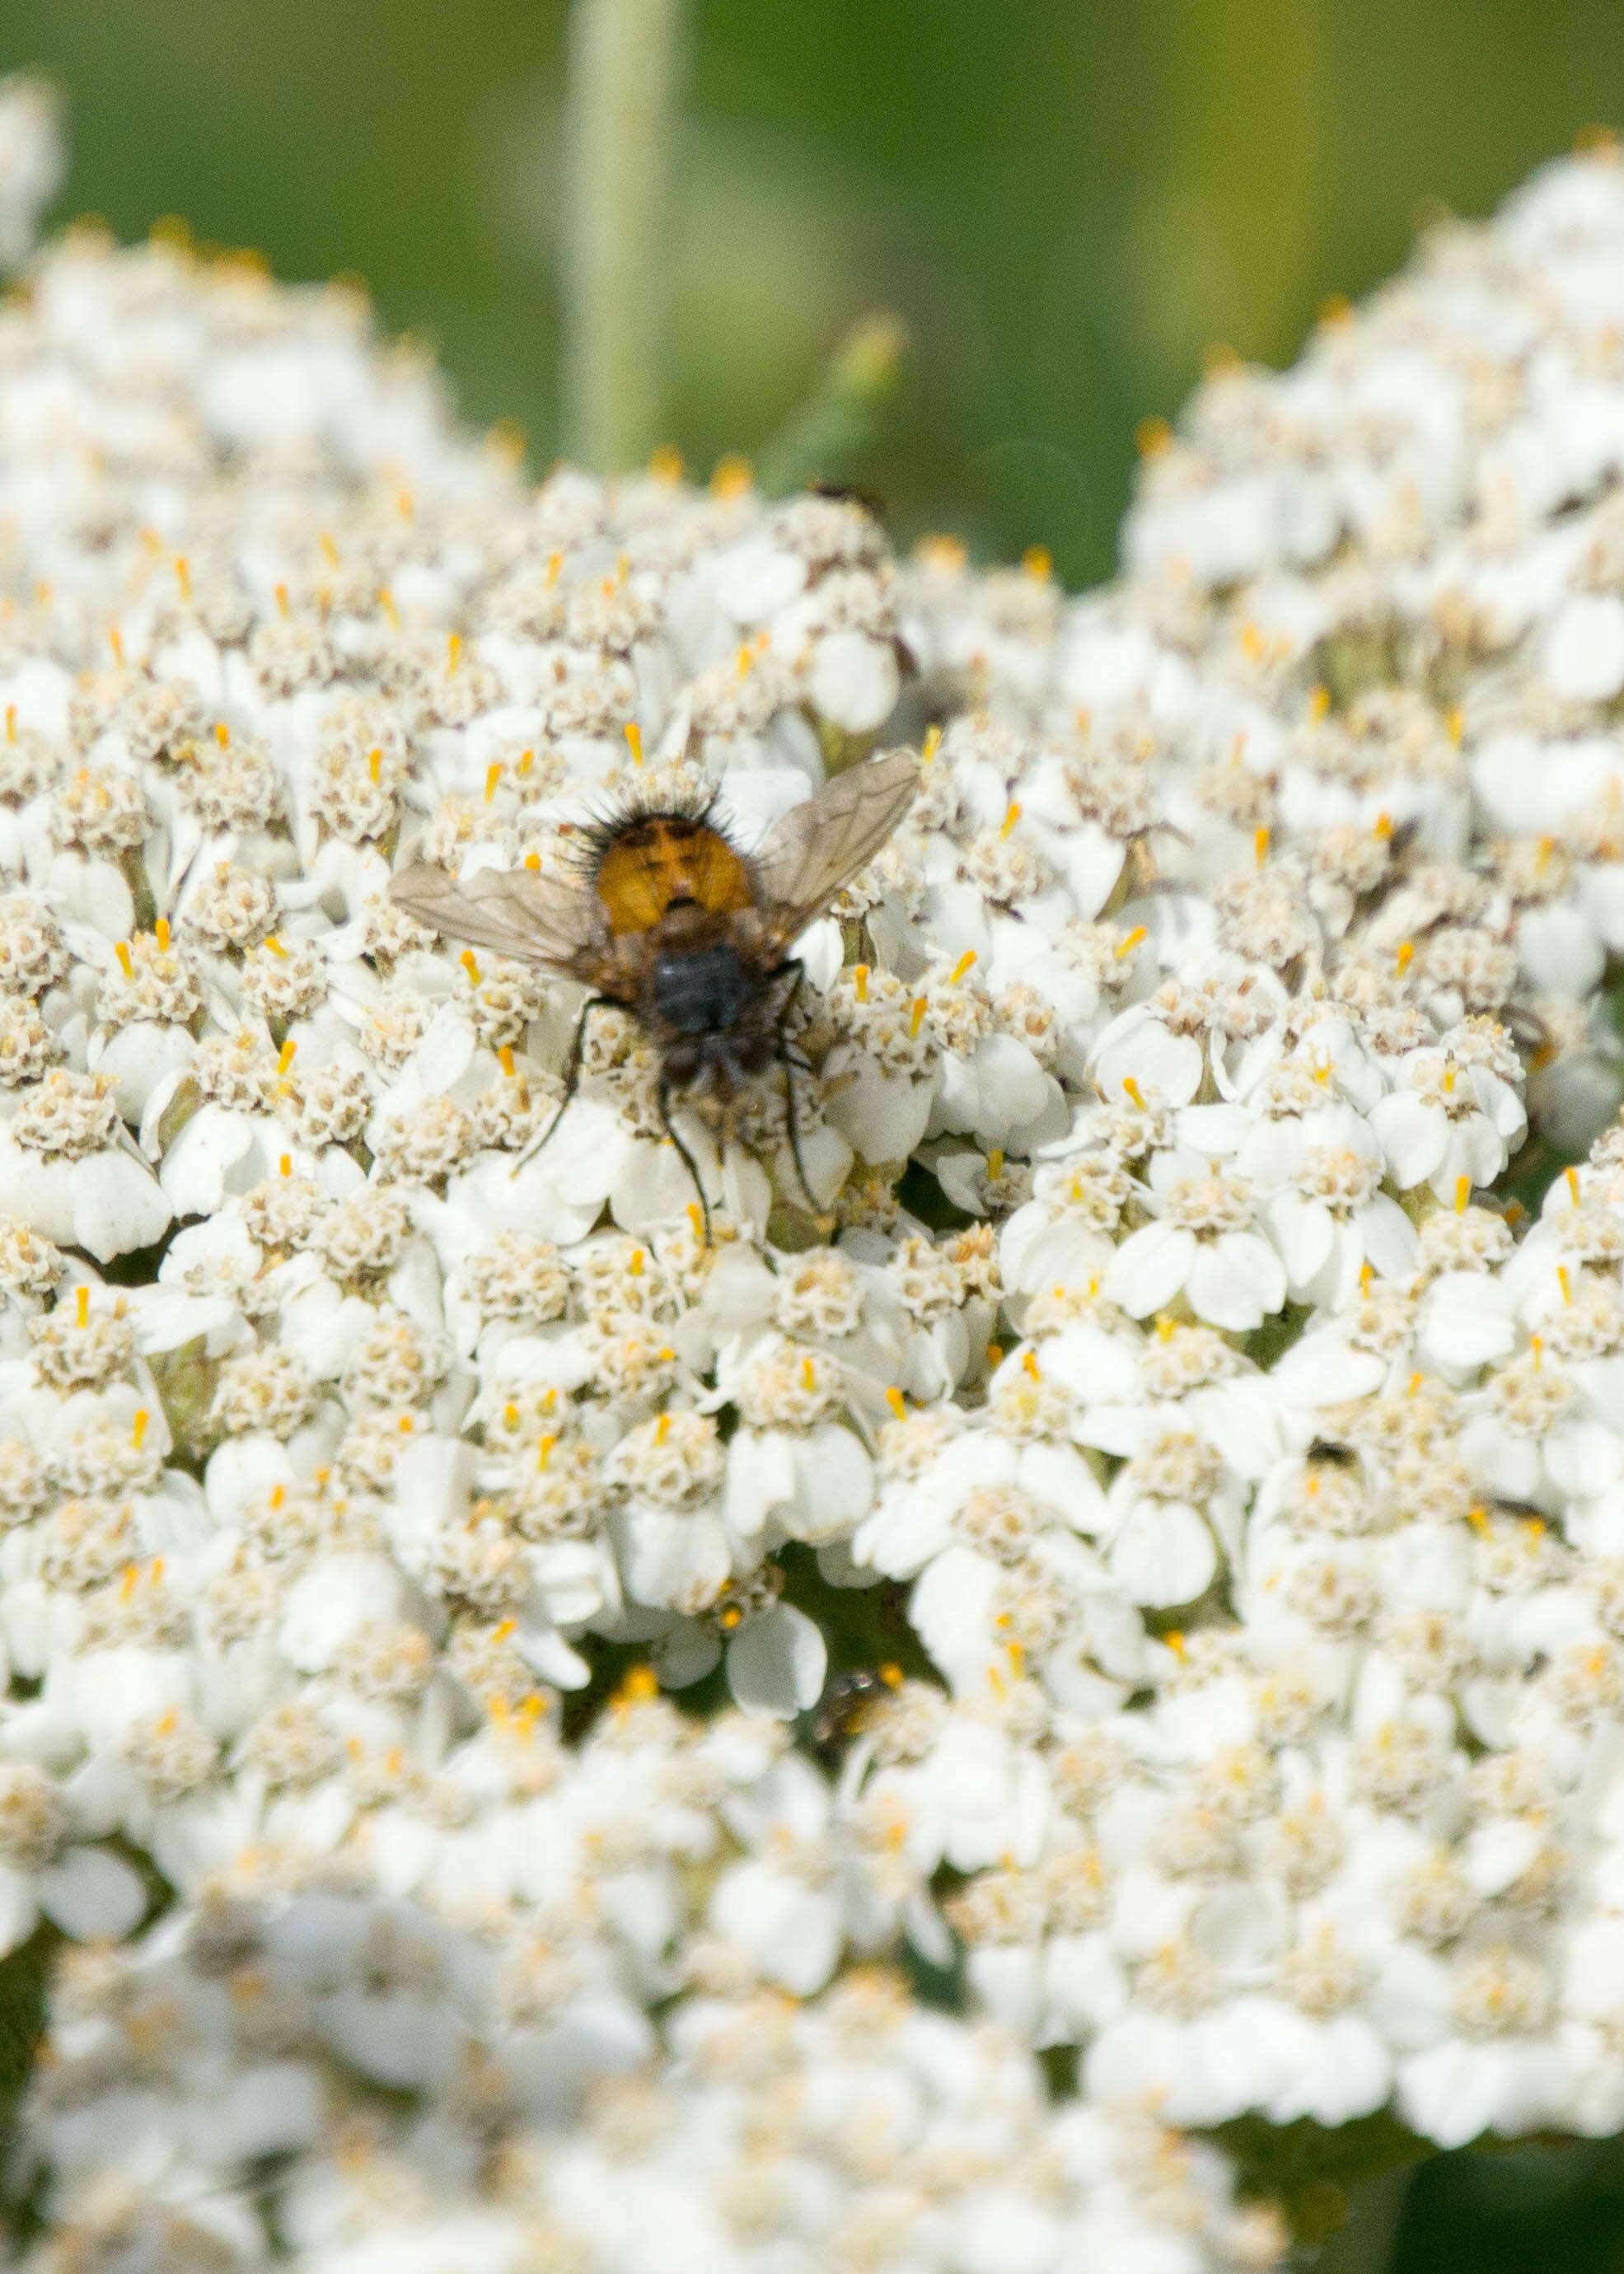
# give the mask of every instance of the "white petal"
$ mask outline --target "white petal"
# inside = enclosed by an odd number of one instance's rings
[[[76,1164],[73,1172],[73,1234],[78,1243],[104,1263],[121,1254],[147,1247],[159,1239],[172,1220],[171,1205],[147,1165],[118,1148],[109,1148]]]
[[[1408,1189],[1432,1177],[1448,1148],[1448,1125],[1440,1108],[1427,1105],[1412,1093],[1400,1091],[1379,1100],[1369,1115],[1371,1126],[1382,1146],[1389,1171],[1401,1189]]]
[[[851,734],[865,734],[879,727],[895,706],[900,687],[895,647],[853,630],[831,632],[817,643],[807,676],[813,705],[831,721]]]
[[[1402,1207],[1386,1193],[1377,1193],[1356,1215],[1365,1254],[1379,1276],[1394,1279],[1406,1278],[1417,1268],[1420,1244],[1413,1224]]]
[[[827,1077],[839,1077],[839,1084],[825,1096],[824,1118],[843,1134],[865,1161],[876,1163],[906,1159],[921,1141],[929,1121],[936,1085],[885,1073],[868,1054],[848,1050],[836,1050],[824,1070]]]
[[[1107,1274],[1105,1294],[1134,1317],[1145,1317],[1169,1304],[1183,1287],[1198,1255],[1195,1233],[1158,1222],[1147,1224],[1132,1232],[1116,1251]]]
[[[79,1941],[119,1940],[131,1931],[147,1910],[147,1894],[137,1873],[121,1859],[100,1849],[82,1847],[67,1849],[58,1863],[41,1873],[36,1885],[40,1908],[65,1934]]]
[[[780,1603],[750,1622],[726,1645],[727,1677],[734,1701],[744,1710],[763,1712],[785,1721],[815,1705],[822,1691],[827,1666],[827,1649],[817,1624],[789,1604]]]
[[[786,1522],[793,1536],[816,1543],[848,1534],[868,1511],[874,1498],[874,1465],[854,1433],[837,1423],[826,1423],[793,1441],[793,1463],[797,1486],[797,1510]]]
[[[1199,1316],[1216,1326],[1236,1331],[1250,1330],[1285,1301],[1286,1272],[1276,1253],[1259,1234],[1238,1232],[1223,1234],[1199,1249],[1186,1281],[1190,1303]]]
[[[0,1958],[17,1947],[32,1932],[39,1915],[33,1875],[0,1864]]]
[[[1266,1204],[1264,1214],[1269,1230],[1277,1245],[1293,1291],[1303,1290],[1316,1277],[1330,1254],[1334,1231],[1331,1216],[1325,1205],[1294,1193],[1279,1193]]]
[[[1144,1501],[1134,1507],[1112,1546],[1109,1559],[1111,1574],[1133,1601],[1147,1608],[1169,1608],[1195,1600],[1205,1592],[1217,1568],[1217,1550],[1209,1527],[1195,1511],[1184,1505]]]

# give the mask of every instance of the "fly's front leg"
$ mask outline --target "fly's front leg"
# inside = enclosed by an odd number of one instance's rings
[[[575,1032],[566,1073],[564,1092],[557,1112],[543,1134],[523,1151],[509,1174],[514,1176],[545,1148],[555,1133],[577,1090],[583,1057],[585,1036],[589,1020],[594,1011],[609,1004],[612,998],[601,995],[590,997],[582,1008]]]

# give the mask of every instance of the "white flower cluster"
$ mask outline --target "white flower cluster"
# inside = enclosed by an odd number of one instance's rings
[[[934,2016],[865,1962],[954,1954],[930,1881],[945,1844],[792,1737],[825,1689],[825,1635],[788,1597],[875,1583],[853,1543],[875,1510],[882,1435],[982,1400],[1002,1292],[990,1223],[936,1239],[895,1190],[927,1131],[1011,1158],[1070,1125],[1055,1012],[1030,983],[988,989],[925,929],[924,826],[804,943],[809,981],[795,1036],[801,1154],[827,1215],[793,1175],[786,1096],[764,1085],[725,1156],[701,1117],[684,1116],[711,1224],[661,1126],[649,1042],[625,1016],[598,1016],[554,1140],[580,990],[420,929],[387,896],[407,862],[554,870],[597,790],[725,781],[736,826],[753,834],[870,746],[903,683],[895,570],[861,510],[815,496],[773,508],[737,481],[696,494],[665,468],[611,488],[568,472],[531,491],[504,449],[461,438],[421,368],[377,353],[352,296],[277,289],[245,260],[199,261],[171,240],[123,252],[82,230],[41,260],[0,318],[0,499],[10,548],[0,636],[0,1945],[66,1935],[26,2133],[47,2218],[40,2265],[397,2264],[584,2269],[907,2267],[971,2274],[1113,2263],[1188,2272],[1275,2263],[1279,2220],[1234,2206],[1222,2159],[1178,2142],[1146,2111],[1051,2112],[1030,2047],[993,2022]],[[963,831],[966,892],[1022,891],[1024,849],[998,821]],[[736,1706],[703,1720],[665,1700],[724,1658]],[[560,1691],[585,1693],[566,1743]],[[939,806],[959,764],[936,753]]]
[[[1276,2214],[1232,2201],[1223,2159],[1126,2112],[1049,2108],[1027,2051],[997,2027],[921,2009],[892,1977],[861,1967],[807,2005],[754,1984],[728,1945],[693,1946],[685,1997],[659,2054],[609,1937],[570,1908],[538,1903],[524,1938],[496,1952],[458,1939],[433,1913],[374,1896],[331,1891],[261,1901],[215,1901],[154,1934],[134,1962],[78,1953],[61,1971],[53,2060],[35,2095],[35,2142],[53,2165],[53,2236],[32,2265],[243,2269],[294,2263],[312,2274],[365,2274],[386,2268],[560,2274],[656,2268],[682,2274],[902,2267],[957,2274],[1108,2264],[1141,2274],[1273,2266],[1282,2242]],[[653,1841],[675,1835],[691,1862],[710,1825],[691,1793],[654,1801]],[[648,1869],[623,1844],[600,1880],[606,1919]],[[686,1748],[687,1766],[730,1781],[726,1740]],[[621,1764],[650,1751],[645,1731]],[[261,2214],[274,2202],[274,2248]]]
[[[274,288],[252,265],[71,237],[0,313],[0,501],[11,534],[0,644],[0,1623],[12,1681],[0,1719],[0,1929],[15,1946],[40,1917],[101,1951],[62,1972],[28,2134],[50,2174],[45,2266],[263,2255],[274,2233],[320,2270],[390,2264],[925,2268],[965,2274],[1270,2263],[1280,2236],[1147,2121],[1341,2120],[1387,2106],[1431,2138],[1624,2123],[1624,1138],[1604,1134],[1529,1229],[1496,1188],[1528,1130],[1590,1141],[1620,1087],[1602,983],[1623,938],[1624,564],[1624,172],[1604,154],[1553,169],[1492,230],[1457,230],[1283,379],[1220,373],[1149,466],[1121,587],[1067,604],[1041,564],[982,576],[940,542],[900,570],[852,503],[558,472],[533,492],[502,450],[462,439],[419,367],[377,354],[352,297]],[[387,897],[406,864],[560,874],[595,794],[685,798],[718,782],[744,844],[881,738],[920,749],[920,792],[903,826],[803,940],[790,1073],[746,1098],[730,1136],[678,1100],[705,1206],[662,1123],[657,1053],[625,1013],[595,1013],[567,1093],[580,989],[420,927]],[[903,1950],[964,1973],[994,2022],[933,2018],[861,1969]],[[826,1698],[830,1632],[873,1589],[906,1662]],[[1028,2045],[1079,2047],[1086,2111],[1042,2108]],[[662,1698],[715,1677],[735,1704],[706,1721]]]

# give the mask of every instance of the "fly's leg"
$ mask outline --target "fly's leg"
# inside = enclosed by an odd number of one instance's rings
[[[793,974],[790,988],[779,1010],[775,1028],[776,1054],[784,1079],[787,1129],[792,1156],[800,1183],[815,1216],[821,1212],[821,1204],[810,1187],[801,1156],[792,1060],[793,1055],[784,1028],[796,1000],[804,975],[804,968],[793,959],[782,968]]]
[[[510,1173],[513,1177],[545,1148],[555,1133],[577,1090],[583,1056],[585,1036],[590,1017],[594,1011],[607,1005],[612,999],[602,995],[588,998],[580,1013],[575,1032],[566,1073],[564,1093],[556,1114],[541,1136],[522,1151]]]
[[[657,1102],[661,1126],[680,1157],[695,1186],[702,1211],[703,1243],[708,1249],[711,1243],[710,1218],[708,1200],[695,1160],[674,1128],[670,1113],[671,1079],[662,1071],[657,1088]]]

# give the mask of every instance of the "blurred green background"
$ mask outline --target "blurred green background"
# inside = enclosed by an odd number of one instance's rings
[[[1131,475],[1134,422],[1177,408],[1214,341],[1269,360],[1288,359],[1325,295],[1363,291],[1402,260],[1422,201],[1479,214],[1590,121],[1624,121],[1624,42],[1616,0],[696,0],[677,215],[669,436],[702,473],[726,449],[756,453],[791,413],[846,325],[879,305],[901,312],[915,344],[900,396],[861,466],[838,470],[884,503],[900,535],[952,526],[991,555],[1044,542],[1071,584],[1107,571]],[[557,449],[555,229],[567,0],[0,0],[0,62],[45,65],[69,92],[74,163],[64,212],[99,211],[124,235],[180,212],[204,238],[259,246],[283,275],[361,271],[387,325],[424,334],[440,351],[471,418],[517,418],[540,468]]]
[[[1419,215],[1487,213],[1531,168],[1593,123],[1624,122],[1624,16],[1613,0],[695,0],[674,214],[667,433],[702,476],[723,452],[771,453],[852,324],[873,310],[896,310],[914,343],[898,393],[856,463],[824,468],[882,502],[899,538],[952,528],[989,557],[1045,544],[1071,585],[1109,573],[1141,418],[1176,411],[1212,345],[1287,361],[1328,294],[1360,295],[1402,261]],[[0,68],[42,66],[68,95],[73,167],[60,213],[99,212],[126,237],[177,213],[207,241],[259,246],[284,277],[360,272],[386,324],[434,345],[471,420],[518,419],[539,471],[559,448],[557,245],[568,0],[0,0]],[[1356,2218],[1321,2260],[1322,2274],[1556,2274],[1624,2268],[1624,2151],[1615,2143],[1464,2153],[1356,2189]]]

